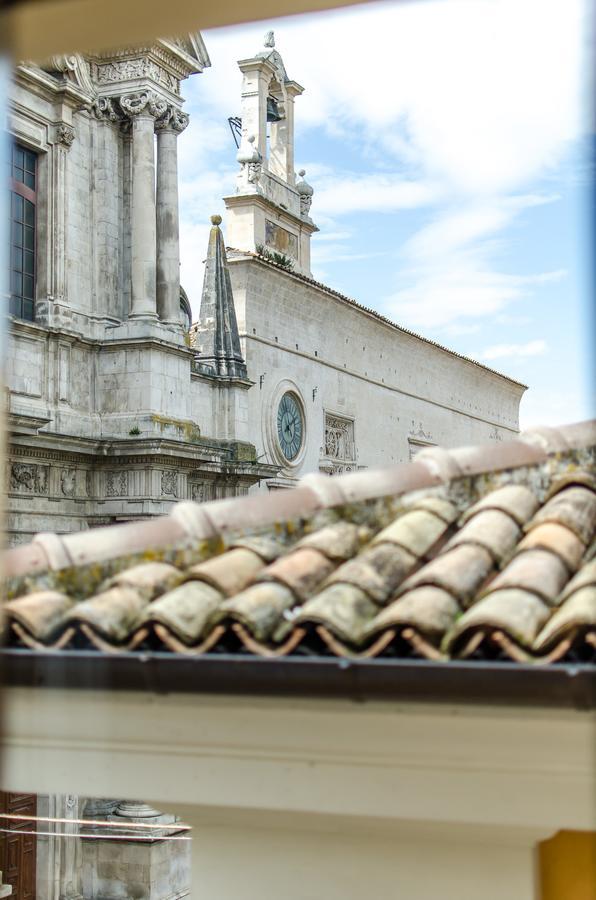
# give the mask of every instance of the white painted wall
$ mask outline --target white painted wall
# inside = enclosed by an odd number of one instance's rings
[[[290,900],[359,900],[364,895],[413,900],[477,900],[535,900],[534,855],[536,844],[562,829],[594,830],[596,777],[593,766],[595,717],[585,712],[508,707],[335,701],[92,691],[8,688],[4,692],[2,788],[43,793],[71,792],[95,796],[142,797],[158,809],[182,815],[193,828],[193,898],[286,898]]]

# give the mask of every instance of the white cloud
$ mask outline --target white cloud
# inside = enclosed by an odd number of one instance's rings
[[[492,360],[515,357],[520,358],[526,358],[545,354],[549,347],[544,339],[536,339],[523,344],[502,344],[494,345],[485,349],[480,357],[485,360]]]
[[[531,286],[562,278],[565,273],[559,270],[527,276],[512,275],[477,266],[471,260],[469,265],[458,268],[455,264],[449,269],[442,269],[419,275],[412,285],[396,292],[383,302],[383,312],[394,319],[417,328],[438,328],[446,326],[461,318],[476,318],[494,315],[512,302],[527,294]]]
[[[429,0],[423,3],[369,4],[335,12],[207,32],[205,38],[214,67],[184,85],[192,123],[180,139],[182,280],[197,310],[210,213],[223,211],[222,195],[234,192],[235,151],[226,116],[239,114],[241,76],[235,61],[257,52],[266,28],[273,28],[289,74],[306,87],[296,104],[297,160],[306,141],[311,141],[306,170],[315,190],[312,213],[322,230],[313,242],[313,259],[317,265],[370,256],[356,217],[364,212],[384,212],[388,229],[394,224],[390,214],[399,212],[402,229],[409,211],[433,208],[432,219],[404,242],[393,292],[390,272],[383,312],[415,327],[451,329],[450,334],[472,333],[481,317],[500,316],[503,325],[520,315],[505,310],[544,283],[565,276],[560,270],[518,274],[503,262],[503,254],[524,210],[558,199],[538,192],[534,184],[554,171],[572,141],[581,136],[588,118],[581,77],[587,66],[586,44],[588,4],[580,0]],[[327,135],[326,156],[318,161],[311,138]]]
[[[317,185],[316,200],[316,210],[324,215],[333,216],[365,212],[392,212],[402,209],[412,209],[436,203],[441,197],[442,192],[439,186],[419,181],[408,181],[397,175],[377,173],[359,175],[354,173],[338,177],[323,177]]]
[[[582,97],[582,66],[586,65],[587,4],[577,0],[452,0],[445,2],[369,5],[313,17],[303,16],[272,23],[289,75],[304,84],[307,91],[298,101],[298,128],[323,127],[329,134],[342,135],[360,150],[421,167],[428,177],[438,177],[459,190],[476,193],[509,191],[557,162],[567,143],[581,133],[583,108],[589,106],[589,97]],[[201,100],[223,117],[238,113],[240,75],[234,62],[256,51],[262,42],[263,24],[234,29],[222,29],[205,33],[214,68],[200,78]]]

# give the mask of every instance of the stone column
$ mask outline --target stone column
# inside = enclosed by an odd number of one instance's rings
[[[157,180],[156,203],[157,251],[157,311],[163,323],[180,324],[179,224],[177,149],[177,135],[188,125],[188,116],[176,109],[170,109],[167,114],[156,122],[157,140]]]
[[[132,190],[131,213],[132,296],[130,318],[156,319],[156,235],[154,137],[155,119],[166,111],[167,104],[148,92],[120,97],[120,105],[125,114],[132,119]]]

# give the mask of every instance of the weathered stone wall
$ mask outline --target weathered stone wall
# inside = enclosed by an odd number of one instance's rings
[[[296,466],[286,466],[286,474],[293,478],[318,469],[325,452],[325,413],[333,413],[352,421],[358,466],[377,467],[407,461],[419,445],[432,444],[451,446],[506,439],[517,433],[519,404],[524,388],[506,378],[396,328],[317,287],[253,258],[230,260],[237,311],[250,378],[258,384],[248,395],[250,438],[268,461],[280,460],[275,447],[275,414],[282,390],[293,390],[302,400],[306,423],[306,447]]]

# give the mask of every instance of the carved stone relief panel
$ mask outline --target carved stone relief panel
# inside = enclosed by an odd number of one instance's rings
[[[40,494],[47,494],[49,481],[49,466],[41,466],[31,463],[22,463],[16,462],[11,464],[9,484],[10,490],[16,491],[21,493]]]
[[[173,470],[163,470],[161,477],[161,495],[177,497],[178,495],[178,479],[177,472]]]
[[[71,468],[61,470],[60,477],[61,492],[68,497],[74,497],[76,490],[76,469]]]
[[[349,419],[345,419],[336,415],[326,414],[325,419],[325,456],[337,459],[353,461],[355,457],[354,434],[354,422]]]
[[[122,82],[138,78],[150,78],[158,84],[162,85],[175,94],[180,94],[180,81],[155,62],[145,57],[121,60],[93,65],[94,77],[99,85]]]
[[[123,471],[108,471],[106,474],[106,496],[111,497],[119,497],[126,496],[128,492],[128,483],[127,472]]]

